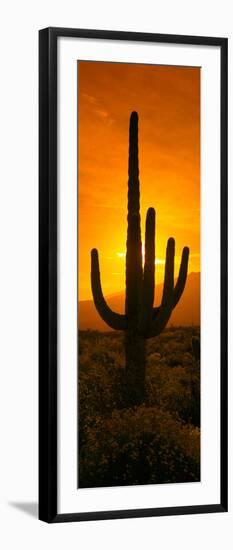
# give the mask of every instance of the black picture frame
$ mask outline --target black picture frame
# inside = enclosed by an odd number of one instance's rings
[[[228,389],[227,366],[227,80],[228,76],[227,63],[228,42],[226,38],[156,34],[128,32],[57,28],[47,28],[39,31],[39,519],[50,523],[61,522],[176,515],[217,512],[226,512],[228,504]],[[216,504],[155,508],[58,514],[57,509],[57,343],[57,41],[59,37],[77,37],[89,39],[124,41],[151,42],[174,44],[219,46],[221,51],[221,221],[221,371],[221,417],[220,421],[221,431],[221,470],[220,474],[221,486],[221,502]]]

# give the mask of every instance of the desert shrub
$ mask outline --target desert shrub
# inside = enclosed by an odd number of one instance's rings
[[[157,338],[152,338],[147,341],[147,352],[148,356],[155,353],[160,353],[161,355],[161,346],[160,337],[155,337]]]
[[[198,479],[199,473],[199,439],[200,413],[200,363],[196,362],[191,354],[191,345],[192,335],[199,337],[199,330],[173,328],[148,341],[147,350],[146,393],[144,405],[133,410],[128,408],[124,371],[125,362],[123,342],[124,336],[120,333],[101,333],[97,331],[84,331],[79,334],[79,450],[80,464],[79,471],[80,485],[84,487],[98,486],[191,481]]]
[[[146,403],[150,406],[156,405],[165,410],[178,414],[183,421],[191,423],[196,426],[200,426],[200,374],[198,366],[193,364],[185,368],[184,367],[170,368],[169,365],[163,364],[161,367],[161,361],[156,365],[148,365],[146,385],[147,393]]]
[[[200,477],[199,465],[200,461],[199,434],[199,429],[191,425],[182,423],[179,419],[169,413],[154,407],[141,406],[135,409],[130,409],[122,411],[114,411],[109,419],[98,417],[93,425],[87,428],[86,445],[81,449],[79,470],[80,482],[80,487],[128,485],[136,484],[184,482],[198,481]]]
[[[165,364],[172,367],[181,366],[187,366],[192,365],[193,360],[191,354],[189,353],[181,352],[177,350],[174,350],[174,351],[166,353],[162,358],[163,362],[163,364]],[[149,359],[148,362],[149,364]]]
[[[79,418],[79,445],[80,447],[85,443],[87,428],[95,422],[96,417],[109,415],[115,409],[121,408],[125,406],[126,398],[126,393],[124,375],[123,360],[118,352],[111,351],[107,345],[99,347],[95,346],[94,348],[86,346],[79,358],[79,382],[78,386]]]

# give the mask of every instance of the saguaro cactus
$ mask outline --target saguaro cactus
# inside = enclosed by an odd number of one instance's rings
[[[129,140],[128,194],[128,222],[126,252],[126,283],[125,314],[114,313],[106,303],[102,292],[100,276],[98,252],[95,248],[91,252],[91,282],[93,298],[97,311],[105,322],[113,329],[125,331],[126,382],[128,387],[129,402],[133,405],[142,402],[144,398],[145,384],[146,339],[159,335],[166,325],[183,292],[187,276],[189,249],[184,247],[177,281],[174,287],[174,268],[175,242],[173,238],[169,238],[167,243],[164,284],[162,299],[160,307],[154,307],[155,273],[155,211],[152,207],[147,210],[145,236],[145,261],[143,267],[140,216],[140,201],[138,151],[138,116],[137,112],[132,112],[130,117]]]

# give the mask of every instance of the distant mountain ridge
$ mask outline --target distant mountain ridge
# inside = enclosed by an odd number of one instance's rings
[[[200,272],[193,272],[188,275],[184,292],[180,301],[174,310],[169,321],[168,326],[189,326],[193,325],[198,326],[200,325]],[[90,329],[92,330],[107,331],[111,330],[107,324],[103,321],[96,310],[92,299],[78,302],[78,317],[79,329],[84,330]],[[115,311],[120,313],[124,312],[125,300],[125,293],[120,293],[112,294],[106,297],[106,300],[109,306]],[[160,305],[163,288],[163,283],[156,285],[155,305]]]

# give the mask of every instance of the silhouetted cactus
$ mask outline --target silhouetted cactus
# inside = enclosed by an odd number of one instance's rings
[[[101,286],[98,253],[96,249],[91,250],[91,280],[93,299],[97,310],[104,321],[113,329],[125,331],[126,381],[128,387],[129,403],[133,405],[143,402],[145,386],[146,339],[159,335],[166,325],[183,292],[187,276],[189,250],[186,246],[183,250],[178,279],[174,287],[174,266],[175,242],[173,238],[169,238],[167,245],[163,294],[160,307],[154,307],[155,269],[155,211],[152,207],[147,210],[145,236],[145,261],[143,267],[140,219],[140,202],[138,152],[138,114],[132,111],[130,119],[129,139],[128,198],[128,222],[126,252],[126,287],[125,314],[116,313],[111,310],[104,299]]]

